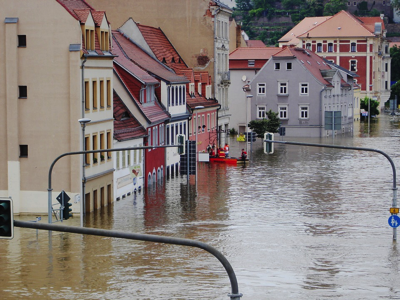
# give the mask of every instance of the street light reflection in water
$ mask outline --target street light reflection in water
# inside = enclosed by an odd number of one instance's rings
[[[221,251],[233,266],[244,299],[360,299],[397,298],[400,292],[398,244],[392,244],[392,229],[387,225],[392,192],[391,169],[386,159],[378,154],[339,150],[275,145],[274,155],[264,155],[259,139],[255,145],[251,166],[230,166],[201,163],[198,170],[197,195],[194,180],[188,191],[185,175],[172,178],[144,193],[130,196],[103,210],[85,216],[85,227],[120,230],[185,238],[202,241]],[[15,228],[15,239],[0,242],[1,299],[229,299],[230,284],[222,265],[211,255],[199,249],[177,246],[52,232],[51,244],[47,232]],[[344,138],[310,139],[296,139],[303,142],[336,144],[381,149],[392,157],[398,169],[398,129],[398,123],[383,115],[377,124],[372,124],[370,137],[357,136]],[[243,145],[233,138],[229,140],[231,156],[238,155]],[[79,226],[79,217],[75,217],[64,224]],[[18,217],[22,220],[30,220],[34,217]]]

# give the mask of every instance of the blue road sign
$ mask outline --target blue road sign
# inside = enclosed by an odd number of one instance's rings
[[[397,228],[400,224],[400,217],[396,215],[391,215],[388,220],[389,227],[390,226],[394,228]]]

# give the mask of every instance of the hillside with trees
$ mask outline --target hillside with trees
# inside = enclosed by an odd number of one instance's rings
[[[236,0],[237,6],[233,14],[236,21],[241,23],[242,29],[246,32],[250,39],[255,39],[262,40],[268,46],[277,46],[277,41],[286,33],[304,18],[309,17],[333,15],[342,10],[347,10],[347,5],[348,1],[340,0],[285,0],[281,1],[267,0]],[[354,14],[360,16],[379,16],[381,12],[374,8],[374,5],[369,5],[365,0],[357,4],[357,8]],[[396,0],[397,4],[400,0]]]

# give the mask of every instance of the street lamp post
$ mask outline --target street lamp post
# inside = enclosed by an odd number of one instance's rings
[[[85,185],[86,179],[85,175],[86,159],[86,154],[81,155],[82,167],[82,180],[80,208],[81,211],[80,214],[81,227],[83,227],[83,217],[85,206],[84,200],[85,192]],[[82,131],[82,151],[86,151],[85,134],[85,128],[87,123],[91,122],[91,119],[85,118],[83,118],[78,120],[81,125]]]
[[[248,103],[249,101],[248,101],[250,98],[250,104],[251,102],[251,98],[252,100],[253,95],[247,95],[246,98],[246,151],[248,154],[248,143],[249,133],[248,128],[249,130],[248,125]],[[250,110],[250,115],[251,113],[251,108]],[[251,117],[250,118],[251,120]]]
[[[198,140],[198,109],[202,109],[205,107],[203,106],[197,106],[195,107],[196,111],[196,133],[195,137],[196,149],[195,147],[196,153],[196,168],[195,177],[196,191],[197,193],[197,172],[198,154],[198,144],[197,146]]]

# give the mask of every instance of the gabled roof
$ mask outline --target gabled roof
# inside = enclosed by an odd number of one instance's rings
[[[188,67],[167,37],[161,29],[136,23],[137,26],[146,42],[158,60],[165,64],[173,69],[178,68],[183,68]]]
[[[281,51],[271,57],[274,59],[287,58],[296,58],[316,79],[320,82],[325,85],[331,86],[331,83],[322,75],[321,71],[326,70],[331,70],[331,67],[325,63],[324,59],[320,57],[312,51],[301,48],[293,47],[284,47]]]
[[[148,121],[150,123],[159,123],[169,119],[170,117],[163,109],[160,105],[157,100],[150,104],[143,104],[140,102],[139,95],[135,97],[137,90],[139,84],[141,86],[140,82],[138,85],[138,80],[123,68],[115,63],[114,66],[114,70],[117,76],[121,81],[131,96],[131,100],[135,102],[135,104],[138,108],[138,109]]]
[[[120,141],[126,140],[143,137],[147,135],[145,128],[141,125],[129,110],[123,102],[117,93],[114,90],[113,95],[113,104],[114,126],[114,138]]]
[[[288,32],[277,42],[282,43],[283,43],[287,45],[298,45],[301,41],[296,37],[308,31],[318,25],[324,22],[328,19],[332,17],[333,16],[325,16],[323,17],[307,17],[305,18]]]
[[[282,48],[276,47],[263,47],[259,48],[239,47],[230,53],[229,58],[229,60],[246,60],[251,59],[255,60],[257,59],[266,60],[270,59],[272,55],[280,51],[281,51]]]
[[[382,28],[384,28],[383,20],[379,18],[369,17],[361,18],[357,18],[351,14],[347,12],[342,10],[324,22],[312,28],[303,34],[299,35],[299,38],[303,38],[310,37],[308,38],[339,37],[371,37],[375,36],[374,31],[375,21],[376,21],[382,24]],[[373,29],[371,26],[373,22]]]
[[[120,47],[118,43],[114,44],[113,52],[118,56],[114,58],[114,63],[117,64],[122,68],[133,76],[137,78],[141,83],[146,84],[158,84],[159,82],[158,80],[142,69],[127,57],[126,58],[125,54]]]
[[[116,44],[117,43],[124,53],[127,58],[128,58],[143,69],[157,77],[161,79],[170,83],[185,83],[188,81],[185,78],[177,75],[158,61],[151,57],[144,51],[134,43],[118,31],[113,31],[113,38]]]
[[[254,48],[255,47],[259,48],[262,47],[266,47],[266,45],[260,40],[249,40],[245,41],[248,47]]]
[[[80,17],[75,10],[79,11],[78,12],[78,13],[82,10],[93,10],[95,9],[86,2],[87,1],[81,0],[55,0],[59,3],[75,18],[80,21],[81,21]]]

